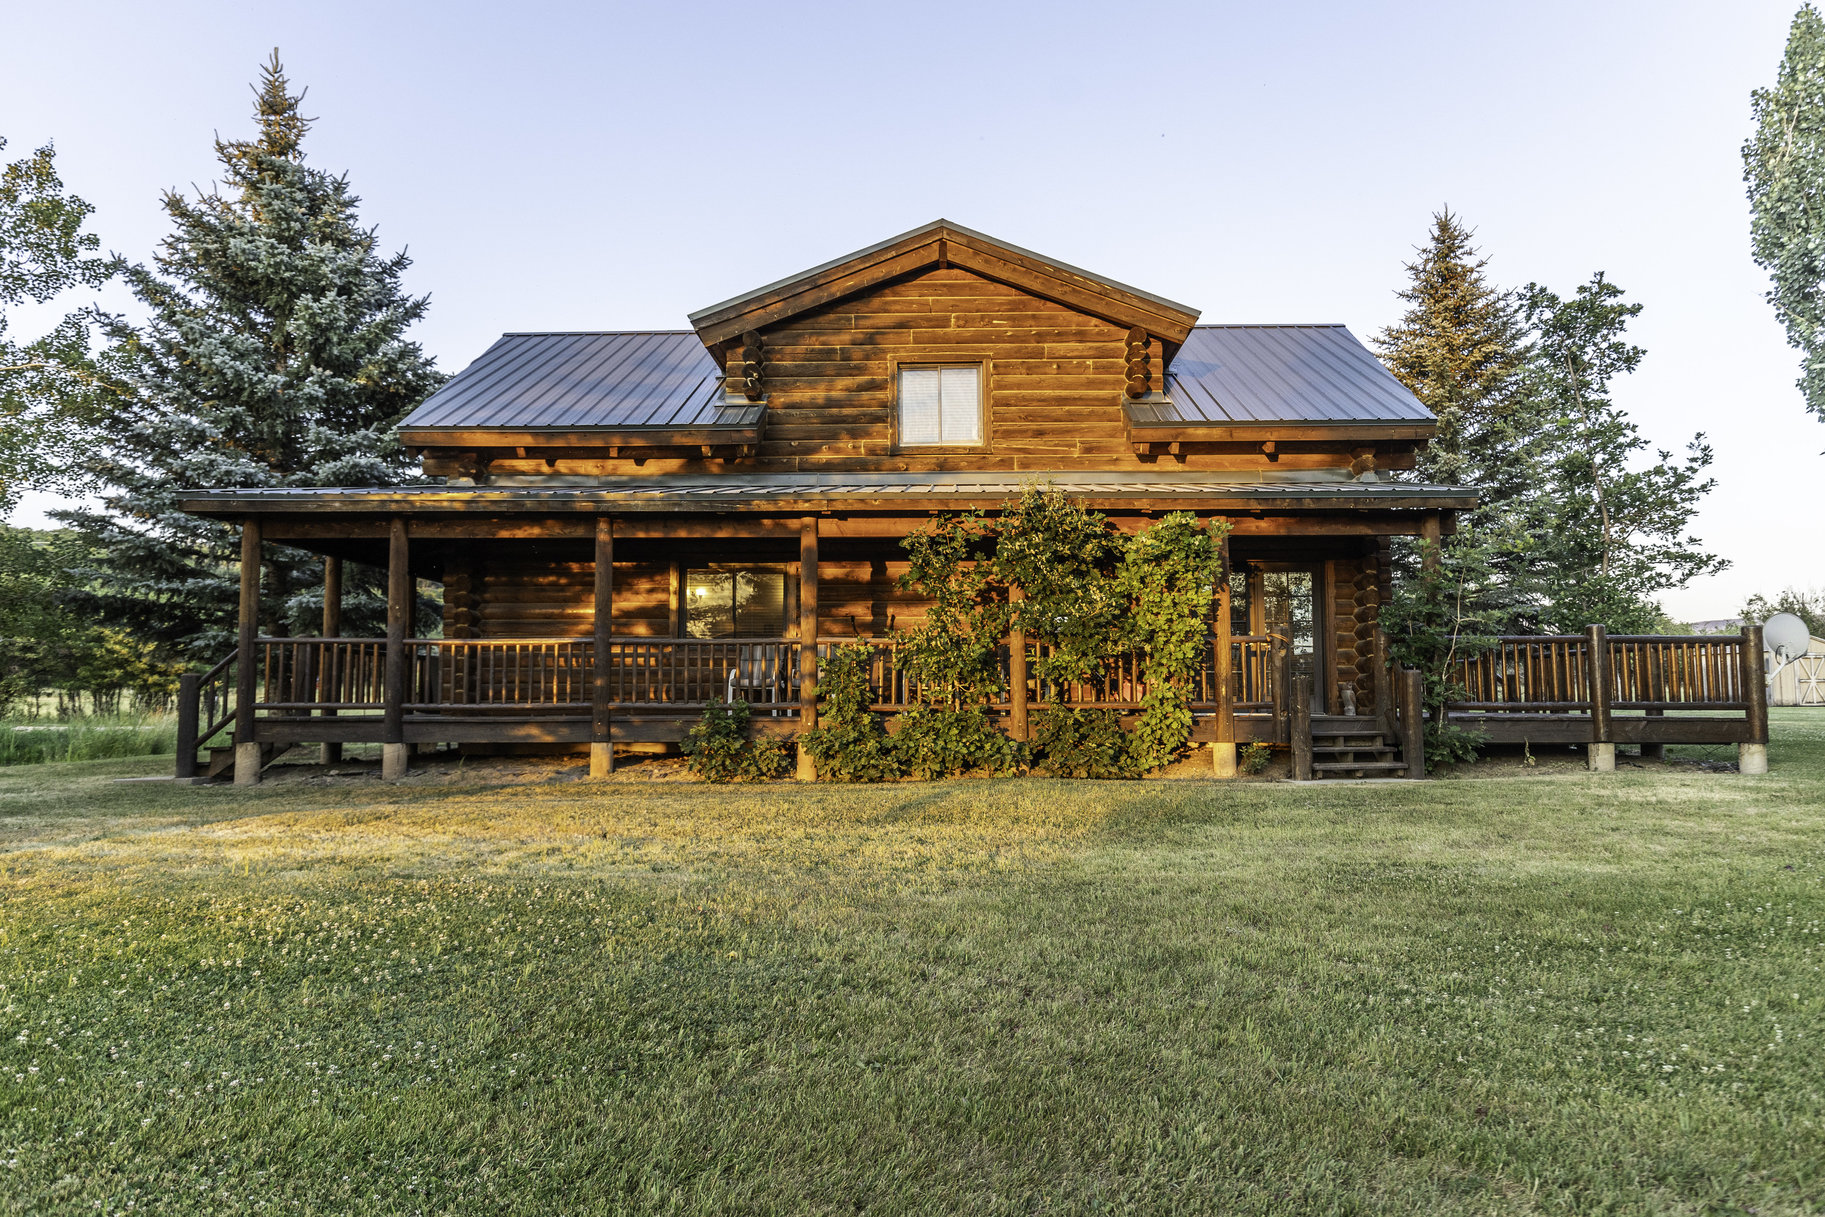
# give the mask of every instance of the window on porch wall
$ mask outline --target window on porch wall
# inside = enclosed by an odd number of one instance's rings
[[[778,568],[747,567],[708,567],[687,570],[684,582],[684,631],[687,637],[700,638],[760,637],[775,638],[785,636],[787,624],[787,572]]]

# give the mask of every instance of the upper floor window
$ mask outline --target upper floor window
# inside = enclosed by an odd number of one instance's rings
[[[981,446],[983,439],[981,365],[950,365],[902,366],[899,370],[899,444],[907,445]]]

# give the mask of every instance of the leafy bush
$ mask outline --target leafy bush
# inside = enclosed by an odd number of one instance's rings
[[[1042,708],[1034,714],[1034,750],[1037,768],[1055,777],[1114,779],[1139,777],[1141,770],[1132,745],[1133,737],[1123,730],[1116,711],[1104,709],[1077,709],[1055,703]]]
[[[1271,762],[1273,754],[1272,747],[1263,743],[1255,742],[1247,745],[1242,749],[1238,760],[1239,768],[1246,774],[1255,775],[1265,771]]]
[[[999,776],[1019,770],[1023,749],[990,722],[983,706],[969,706],[958,710],[916,705],[901,714],[896,733],[891,737],[894,751],[904,769],[917,777],[928,780],[973,771],[982,771]]]
[[[885,729],[883,716],[868,709],[873,697],[866,677],[873,648],[864,643],[833,647],[820,664],[817,693],[819,705],[818,727],[800,736],[799,743],[815,761],[819,780],[847,783],[889,781],[901,776],[903,769],[895,747]]]
[[[1470,730],[1456,724],[1429,719],[1425,725],[1424,740],[1425,763],[1428,770],[1434,770],[1442,765],[1476,760],[1482,748],[1488,737],[1483,733]]]
[[[712,698],[699,722],[691,727],[681,746],[693,772],[710,782],[727,782],[739,780],[764,780],[783,776],[790,762],[789,750],[783,740],[775,738],[751,739],[749,732],[751,710],[747,702],[738,699],[730,702]]]

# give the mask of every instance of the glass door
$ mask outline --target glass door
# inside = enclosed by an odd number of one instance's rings
[[[1273,635],[1288,641],[1293,679],[1304,676],[1312,681],[1311,713],[1326,713],[1325,663],[1318,598],[1322,582],[1315,567],[1252,563],[1248,574],[1246,607],[1248,632],[1257,635]]]

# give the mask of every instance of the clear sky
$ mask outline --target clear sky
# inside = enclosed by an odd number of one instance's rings
[[[65,183],[97,206],[94,225],[108,248],[144,260],[166,230],[158,193],[213,179],[212,133],[246,133],[257,66],[276,44],[318,123],[306,145],[314,164],[348,173],[388,247],[410,247],[410,287],[434,298],[419,337],[447,370],[458,370],[503,330],[683,327],[689,311],[941,216],[1202,309],[1206,322],[1343,321],[1364,339],[1396,317],[1403,264],[1445,203],[1474,225],[1498,282],[1570,290],[1600,268],[1646,307],[1633,332],[1649,358],[1618,394],[1649,437],[1676,451],[1698,429],[1711,435],[1719,482],[1697,530],[1735,569],[1664,599],[1685,620],[1731,615],[1747,592],[1824,584],[1825,427],[1803,412],[1792,353],[1763,298],[1766,279],[1750,260],[1739,148],[1749,129],[1749,90],[1772,80],[1796,0],[1478,3],[951,4],[414,4],[373,1],[292,5],[93,3],[18,5],[9,13],[0,112],[8,160],[54,138]],[[42,499],[24,505],[15,522],[39,523]]]

